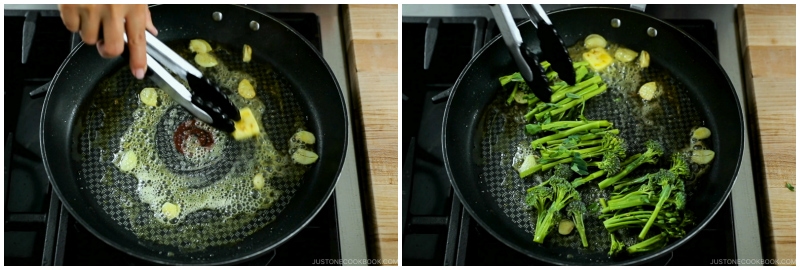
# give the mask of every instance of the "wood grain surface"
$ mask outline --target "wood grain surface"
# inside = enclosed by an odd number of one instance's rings
[[[758,166],[755,177],[760,179],[762,194],[758,194],[767,205],[763,208],[762,236],[765,240],[765,258],[774,258],[777,265],[795,265],[796,253],[796,193],[789,190],[785,184],[796,185],[796,32],[795,5],[741,5],[738,9],[740,35],[745,68],[745,76],[749,106],[756,131],[749,134],[761,143],[752,154],[761,156],[754,158],[753,167]],[[760,160],[760,165],[754,162]]]
[[[398,125],[398,5],[349,5],[344,7],[343,13],[345,24],[345,39],[347,43],[348,62],[354,119],[354,127],[356,144],[361,180],[367,182],[364,186],[368,191],[365,201],[369,210],[367,214],[371,232],[368,236],[369,257],[373,259],[379,259],[384,264],[396,264],[398,257]]]

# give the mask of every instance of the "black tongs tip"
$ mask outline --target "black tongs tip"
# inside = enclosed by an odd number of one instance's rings
[[[212,121],[211,125],[226,132],[234,132],[234,121],[239,121],[241,118],[238,108],[233,104],[225,94],[221,92],[220,88],[208,79],[204,78],[199,78],[191,74],[187,74],[187,81],[193,93],[192,98],[192,103],[198,107],[211,117]]]

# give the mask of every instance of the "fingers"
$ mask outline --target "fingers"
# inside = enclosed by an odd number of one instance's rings
[[[67,29],[73,32],[79,32],[82,39],[87,45],[96,45],[100,55],[107,58],[116,57],[123,53],[126,46],[122,35],[127,33],[128,39],[128,46],[130,53],[130,67],[135,77],[142,79],[147,69],[146,54],[145,30],[157,35],[158,31],[152,22],[151,15],[146,5],[59,5],[62,19]],[[98,37],[102,28],[102,38]]]
[[[95,45],[98,39],[98,33],[100,28],[101,18],[101,13],[96,11],[97,7],[94,5],[88,5],[86,7],[79,9],[80,19],[80,34],[82,39],[85,43],[89,45]]]
[[[78,32],[80,29],[80,17],[77,5],[58,4],[58,6],[62,20],[67,29],[71,32]]]
[[[143,79],[147,67],[146,52],[146,43],[144,31],[146,27],[145,22],[149,19],[146,12],[148,7],[142,5],[141,7],[137,6],[126,18],[125,28],[128,38],[128,47],[130,55],[129,65],[134,76],[139,79]]]
[[[155,36],[159,35],[158,34],[158,31],[154,25],[151,18],[151,14],[148,7],[147,9],[146,7],[146,27],[147,31],[148,31]]]
[[[111,58],[119,56],[124,51],[124,45],[123,34],[125,30],[124,17],[118,9],[114,7],[110,7],[107,13],[102,18],[102,22],[103,38],[97,42],[99,54],[106,58]]]

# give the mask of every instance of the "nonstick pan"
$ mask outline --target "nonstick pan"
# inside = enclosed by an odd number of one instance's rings
[[[499,240],[518,251],[539,260],[554,264],[642,264],[668,253],[689,240],[710,221],[728,196],[738,171],[743,147],[743,123],[741,109],[733,87],[725,72],[708,50],[687,34],[662,20],[637,11],[616,8],[582,7],[555,11],[549,16],[567,46],[579,43],[589,34],[600,34],[610,42],[620,44],[635,51],[646,50],[651,54],[651,66],[643,77],[660,81],[674,92],[673,98],[659,100],[664,113],[652,115],[647,123],[628,106],[621,106],[612,100],[621,96],[613,88],[585,104],[588,119],[606,119],[612,122],[629,144],[628,153],[644,152],[643,142],[648,139],[658,139],[666,148],[666,155],[687,145],[693,127],[704,125],[713,132],[708,145],[717,154],[706,173],[687,187],[689,198],[687,208],[695,214],[695,224],[682,239],[672,241],[662,249],[631,257],[610,258],[607,254],[608,234],[601,230],[587,230],[590,248],[560,245],[553,232],[544,244],[533,243],[531,214],[524,205],[524,190],[539,182],[529,178],[521,179],[511,165],[515,147],[528,144],[533,138],[522,133],[524,123],[505,116],[501,105],[496,107],[498,98],[504,99],[509,94],[501,88],[498,78],[517,71],[510,54],[498,36],[479,51],[464,69],[450,94],[443,119],[443,151],[446,170],[457,195],[475,220]],[[525,44],[539,49],[534,26],[527,21],[519,25]],[[598,226],[599,220],[587,221],[587,227]],[[662,158],[662,167],[669,165],[667,158]]]
[[[232,70],[249,74],[266,108],[262,116],[263,129],[277,151],[286,154],[289,150],[290,137],[301,127],[316,135],[316,143],[311,147],[320,157],[302,173],[288,173],[267,183],[281,191],[279,198],[267,210],[260,210],[253,216],[240,215],[225,219],[219,211],[209,210],[198,211],[187,223],[164,227],[140,226],[140,217],[154,214],[144,211],[136,215],[124,210],[141,206],[131,191],[136,189],[136,180],[133,176],[120,173],[111,155],[119,148],[119,138],[134,121],[133,111],[137,108],[138,93],[142,88],[156,86],[151,80],[134,80],[127,69],[127,62],[120,58],[110,60],[101,58],[94,47],[81,44],[73,50],[57,72],[48,90],[41,119],[41,146],[48,176],[55,192],[72,215],[92,233],[110,245],[134,256],[154,262],[168,264],[228,264],[252,258],[281,245],[305,226],[316,214],[332,194],[345,157],[347,130],[347,115],[342,94],[335,77],[318,51],[295,31],[276,19],[245,7],[229,5],[164,5],[151,7],[152,19],[159,29],[158,38],[167,44],[177,44],[185,49],[191,39],[200,38],[230,50],[214,52]],[[235,147],[223,148],[222,156],[193,170],[183,166],[183,173],[205,181],[197,186],[209,185],[227,171],[235,171],[240,157],[255,158],[247,143]],[[156,131],[154,139],[159,158],[165,163],[174,162],[177,151],[170,147],[174,126],[158,123],[165,131]],[[242,63],[241,49],[244,44],[252,46],[252,61],[247,64]],[[188,113],[176,105],[174,115],[181,119],[192,119]],[[189,240],[168,240],[177,231],[193,237]],[[228,227],[220,227],[224,222],[239,223]],[[221,13],[222,20],[215,20],[214,12]],[[104,136],[111,140],[104,142],[94,139]],[[235,96],[235,89],[222,89]]]

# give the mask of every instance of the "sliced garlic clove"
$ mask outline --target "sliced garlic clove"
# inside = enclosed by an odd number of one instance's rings
[[[629,62],[635,59],[638,55],[638,53],[632,50],[625,48],[618,48],[615,53],[614,55],[616,59],[622,62]]]
[[[128,172],[134,169],[138,162],[137,154],[132,151],[128,151],[123,154],[123,155],[120,161],[119,166],[120,170],[124,172]]]
[[[151,106],[157,106],[157,97],[158,95],[155,89],[156,88],[145,88],[140,92],[139,96],[141,101],[145,104]]]
[[[189,49],[193,52],[196,53],[207,53],[212,51],[212,47],[209,43],[202,39],[194,39],[190,41]]]
[[[650,55],[647,51],[643,50],[642,50],[639,56],[639,66],[642,68],[648,68],[650,63]]]
[[[596,34],[591,34],[586,37],[586,38],[584,42],[584,47],[588,49],[599,48],[603,48],[607,46],[607,42],[605,38],[600,35]]]
[[[261,190],[265,185],[265,180],[262,173],[258,173],[253,177],[252,181],[254,189],[259,190]]]
[[[705,139],[711,136],[711,131],[707,128],[703,127],[699,127],[693,132],[693,136],[692,137],[699,140]]]
[[[644,100],[649,101],[653,99],[656,95],[656,92],[658,87],[656,82],[648,82],[641,86],[638,92],[639,96]]]
[[[563,219],[559,222],[558,229],[559,234],[563,235],[567,235],[571,233],[574,228],[574,224],[571,220],[567,219]]]
[[[162,205],[161,212],[169,221],[178,217],[180,213],[180,206],[176,204],[174,204],[170,202],[167,202]]]
[[[242,97],[247,99],[251,99],[255,97],[256,93],[253,86],[248,79],[244,79],[239,83],[238,88],[238,92]]]
[[[246,63],[251,61],[252,48],[248,45],[246,43],[243,47],[243,62],[245,62]]]
[[[314,144],[315,142],[315,136],[311,132],[305,131],[298,131],[294,136],[295,139],[306,144]]]
[[[314,163],[318,158],[318,156],[316,153],[303,149],[297,149],[292,155],[292,159],[296,162],[300,164],[307,165]]]
[[[691,158],[692,162],[699,164],[707,164],[713,160],[715,156],[715,152],[711,150],[708,150],[703,149],[699,150],[694,150],[692,153]]]
[[[214,56],[207,53],[199,53],[195,56],[194,60],[195,58],[196,63],[203,67],[213,67],[219,64],[217,60]]]

